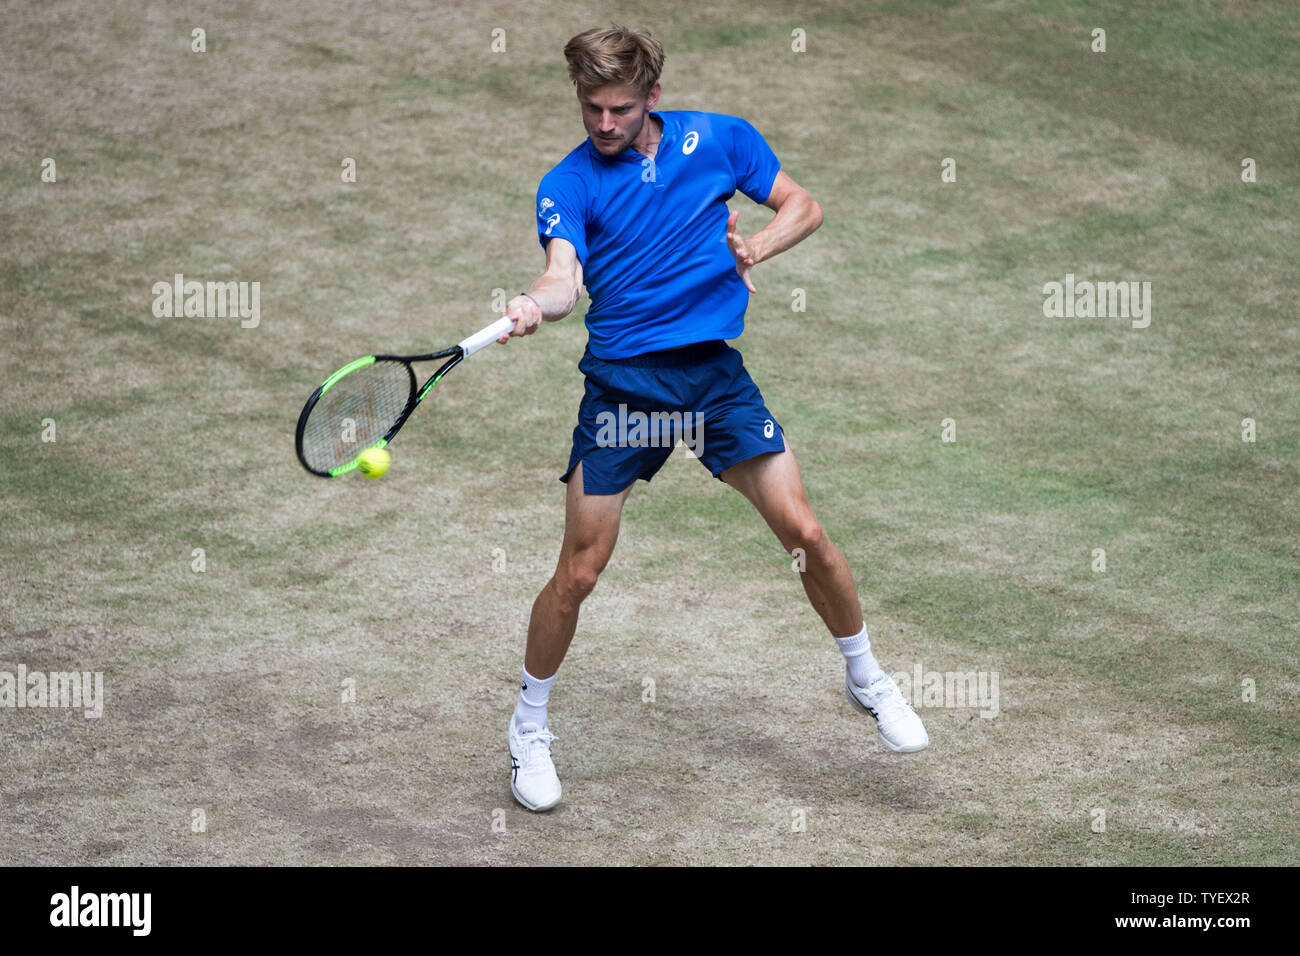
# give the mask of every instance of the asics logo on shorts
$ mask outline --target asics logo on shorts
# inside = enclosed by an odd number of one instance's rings
[[[774,422],[770,419],[766,419],[764,423],[763,431],[764,437],[769,438],[773,437],[774,433]]]

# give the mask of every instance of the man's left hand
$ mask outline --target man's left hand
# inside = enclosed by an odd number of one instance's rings
[[[750,270],[757,260],[757,255],[751,240],[747,240],[740,236],[736,229],[740,210],[732,210],[728,220],[726,237],[728,245],[736,261],[736,270],[751,293],[758,292],[749,276]]]

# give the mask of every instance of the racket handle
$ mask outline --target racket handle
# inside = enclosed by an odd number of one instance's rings
[[[466,358],[513,330],[515,324],[514,320],[503,317],[492,324],[467,338],[459,343],[459,347],[463,350]]]

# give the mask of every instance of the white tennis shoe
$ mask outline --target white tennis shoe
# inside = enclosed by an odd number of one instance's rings
[[[855,707],[876,719],[881,740],[887,747],[896,752],[910,753],[925,749],[929,742],[923,723],[903,696],[893,679],[887,674],[883,673],[866,688],[859,688],[850,679],[846,669],[845,693],[847,698]]]
[[[550,753],[550,745],[556,736],[532,722],[516,727],[512,714],[508,732],[508,744],[511,760],[511,789],[516,801],[533,812],[548,810],[560,802],[562,790]]]

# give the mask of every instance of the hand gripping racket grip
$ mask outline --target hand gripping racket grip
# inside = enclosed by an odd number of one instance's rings
[[[489,326],[474,334],[459,343],[459,347],[464,351],[465,358],[467,358],[511,331],[515,324],[514,320],[503,317]]]

